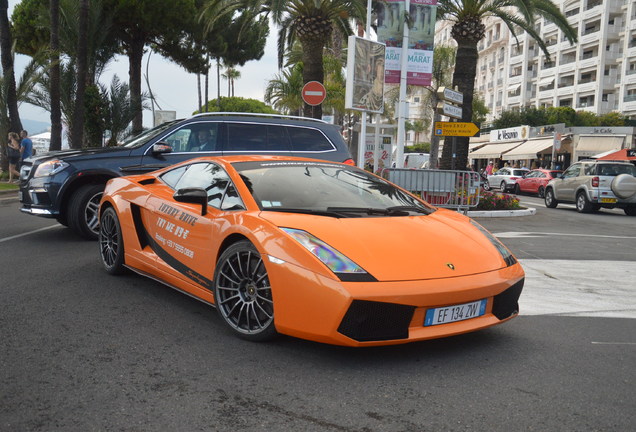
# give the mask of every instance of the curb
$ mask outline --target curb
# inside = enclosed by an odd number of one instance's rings
[[[17,190],[12,190],[0,191],[0,202],[15,202],[19,201],[19,189],[15,189]]]
[[[507,217],[530,216],[536,214],[536,208],[526,208],[528,209],[512,210],[483,211],[468,211],[466,216],[473,217]]]

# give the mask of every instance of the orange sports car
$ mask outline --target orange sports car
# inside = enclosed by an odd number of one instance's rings
[[[100,253],[104,268],[113,275],[131,269],[215,306],[224,322],[238,335],[249,340],[267,340],[280,333],[319,342],[353,346],[397,344],[464,333],[499,324],[516,316],[525,272],[509,250],[479,224],[456,212],[434,207],[385,180],[363,170],[343,164],[301,158],[268,156],[231,156],[193,159],[149,174],[115,178],[108,182],[100,207]]]

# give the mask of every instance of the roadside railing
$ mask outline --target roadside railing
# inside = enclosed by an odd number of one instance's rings
[[[382,177],[418,196],[437,207],[452,208],[465,213],[470,208],[478,205],[480,198],[480,176],[477,172],[469,171],[457,171],[441,170],[386,168],[380,172]]]

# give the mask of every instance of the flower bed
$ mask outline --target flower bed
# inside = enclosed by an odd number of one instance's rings
[[[516,197],[509,194],[485,191],[483,191],[478,205],[473,210],[511,210],[520,209],[519,199]]]

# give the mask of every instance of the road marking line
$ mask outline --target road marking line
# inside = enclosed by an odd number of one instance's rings
[[[55,225],[54,225],[38,229],[24,233],[0,239],[0,243],[4,242],[18,238],[33,234],[39,232],[43,231],[60,226],[61,225],[57,224]]]
[[[636,342],[600,342],[593,341],[590,343],[594,344],[601,345],[636,345]]]
[[[606,238],[629,239],[636,239],[636,237],[630,236],[618,236],[600,235],[586,234],[564,233],[552,233],[530,232],[502,232],[498,233],[493,233],[496,237],[501,238],[524,238],[533,237],[556,236],[564,236],[583,237]]]

